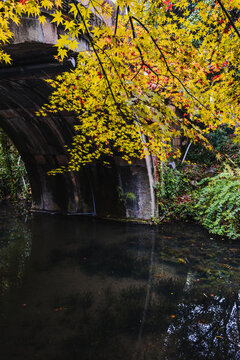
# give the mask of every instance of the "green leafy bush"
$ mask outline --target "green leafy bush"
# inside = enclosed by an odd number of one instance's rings
[[[202,180],[199,185],[202,185],[207,182],[208,183],[199,190],[199,199],[196,205],[195,204],[196,217],[211,233],[223,236],[226,236],[231,239],[236,239],[240,237],[240,169],[232,169],[228,166],[226,166],[225,170],[216,176],[211,178]]]
[[[177,169],[173,169],[166,166],[164,166],[164,168],[161,172],[160,176],[161,180],[156,186],[156,189],[157,197],[160,198],[172,199],[179,195],[180,195],[186,192],[188,188],[189,184],[189,183],[185,176],[183,172]]]
[[[9,199],[13,200],[26,199],[30,199],[30,187],[26,171],[25,166],[17,150],[13,144],[4,132],[0,128],[0,200]]]
[[[155,189],[156,195],[158,200],[158,204],[159,208],[160,218],[164,218],[164,220],[178,219],[185,220],[193,215],[191,203],[191,192],[194,188],[191,177],[192,176],[188,177],[188,174],[182,170],[169,168],[168,166],[164,166],[160,171],[160,181],[156,184]]]

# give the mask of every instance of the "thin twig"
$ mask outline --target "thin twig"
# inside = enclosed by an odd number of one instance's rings
[[[129,95],[128,92],[128,90],[126,89],[122,80],[114,63],[111,58],[104,49],[99,47],[99,46],[95,44],[95,46],[99,48],[106,56],[107,57],[114,68],[115,71],[117,75],[124,90],[127,96]]]
[[[187,93],[190,96],[196,101],[204,108],[207,110],[209,109],[199,100],[193,95],[192,95],[183,83],[179,78],[178,76],[173,73],[168,64],[165,56],[155,40],[150,33],[150,32],[146,26],[138,19],[134,16],[131,16],[132,20],[133,19],[140,24],[140,25],[149,35],[154,44],[160,53],[167,68],[167,69],[172,76],[173,77],[178,81]]]
[[[138,70],[132,78],[131,81],[135,78],[136,78],[139,73],[143,67],[144,65],[145,64],[141,64],[140,68]]]

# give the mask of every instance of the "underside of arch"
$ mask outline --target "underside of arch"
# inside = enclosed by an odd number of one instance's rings
[[[47,102],[51,89],[44,79],[54,76],[58,73],[71,68],[71,63],[67,61],[61,65],[53,59],[54,50],[50,44],[35,42],[26,42],[18,44],[12,44],[8,49],[14,59],[13,66],[9,67],[4,66],[0,68],[0,125],[12,140],[19,151],[24,162],[27,170],[32,190],[33,209],[43,211],[70,213],[80,213],[95,214],[106,217],[126,217],[148,219],[153,215],[152,206],[151,187],[145,161],[136,161],[130,166],[120,159],[115,158],[110,166],[104,166],[97,163],[84,167],[77,173],[66,173],[48,177],[47,172],[68,163],[68,156],[65,145],[71,145],[75,121],[74,114],[66,113],[60,113],[56,116],[38,117],[35,114],[43,104]],[[128,193],[134,194],[134,197],[127,197]]]

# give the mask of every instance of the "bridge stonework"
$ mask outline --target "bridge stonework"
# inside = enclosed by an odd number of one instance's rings
[[[60,64],[53,58],[56,50],[53,46],[56,42],[60,31],[52,24],[41,25],[34,19],[25,18],[20,27],[14,29],[15,41],[6,48],[13,58],[12,66],[1,65],[0,70],[0,125],[5,131],[19,150],[27,170],[32,191],[32,208],[38,211],[91,214],[106,217],[112,217],[140,219],[149,219],[154,216],[155,204],[153,189],[154,176],[150,159],[140,161],[136,160],[131,166],[119,158],[114,158],[109,166],[102,165],[95,163],[84,167],[78,172],[60,174],[55,176],[47,176],[48,171],[67,164],[68,158],[65,145],[71,145],[75,120],[73,114],[65,113],[60,113],[56,116],[36,117],[35,113],[47,100],[51,92],[49,85],[45,82],[45,78],[50,78],[63,71],[70,70],[72,65],[70,60]],[[88,50],[88,44],[84,38],[79,42],[79,51]],[[135,199],[126,194],[135,194]]]

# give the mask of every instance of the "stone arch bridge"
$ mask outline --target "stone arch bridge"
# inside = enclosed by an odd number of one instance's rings
[[[55,50],[54,46],[61,31],[49,22],[43,26],[35,19],[25,18],[20,26],[14,28],[14,42],[5,48],[11,55],[14,63],[10,66],[2,65],[0,69],[0,125],[16,146],[26,166],[32,190],[32,210],[50,212],[91,214],[106,217],[114,217],[142,219],[149,219],[154,216],[155,206],[153,186],[153,169],[150,157],[145,161],[137,161],[130,166],[120,159],[115,158],[110,166],[95,164],[84,167],[79,173],[67,173],[54,176],[47,176],[48,171],[67,163],[68,159],[65,146],[71,144],[73,133],[74,117],[69,114],[61,114],[53,117],[37,118],[34,113],[46,102],[51,92],[50,87],[44,80],[53,76],[63,71],[70,70],[72,65],[71,61],[65,61],[62,65],[54,59]],[[88,47],[87,41],[83,38],[79,44],[79,50],[84,52]],[[123,196],[128,193],[132,193],[136,196],[135,200]]]

